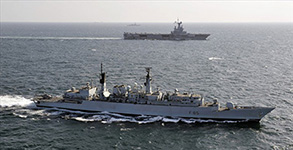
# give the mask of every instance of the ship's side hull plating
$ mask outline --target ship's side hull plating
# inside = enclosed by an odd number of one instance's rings
[[[172,117],[193,118],[202,119],[225,120],[235,120],[254,121],[258,121],[268,113],[275,108],[259,107],[242,107],[236,109],[224,110],[218,110],[218,107],[211,107],[213,106],[205,107],[183,106],[157,105],[144,104],[122,103],[102,101],[90,101],[84,100],[77,103],[58,102],[42,101],[36,101],[36,105],[39,107],[44,107],[57,108],[82,111],[99,112],[107,111],[107,112],[124,114],[135,115],[140,115],[163,116]]]

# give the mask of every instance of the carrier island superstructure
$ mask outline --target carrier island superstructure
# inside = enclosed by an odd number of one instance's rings
[[[147,76],[146,74],[144,87],[135,84],[133,87],[125,85],[117,85],[113,87],[113,91],[111,94],[106,86],[106,73],[102,71],[102,66],[101,64],[100,82],[101,86],[99,89],[91,83],[87,83],[84,87],[77,89],[73,87],[64,93],[63,97],[53,97],[47,94],[36,96],[33,100],[38,107],[44,107],[93,112],[106,112],[140,116],[138,115],[160,116],[176,118],[191,118],[198,119],[225,120],[241,122],[259,122],[263,117],[274,109],[273,107],[240,106],[237,106],[231,102],[227,102],[225,106],[221,106],[217,100],[210,102],[205,102],[204,98],[199,94],[187,93],[181,93],[176,89],[172,92],[162,92],[159,90],[153,91],[151,83],[152,83],[151,68],[146,68]]]
[[[178,25],[176,27],[175,25],[173,32],[172,30],[170,34],[150,33],[132,33],[124,32],[124,34],[123,35],[125,40],[178,40],[176,41],[185,40],[206,40],[209,35],[210,37],[210,34],[197,34],[187,33],[184,29],[181,21],[177,20],[175,23]]]

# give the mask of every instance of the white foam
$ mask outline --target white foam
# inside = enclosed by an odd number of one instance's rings
[[[46,115],[48,116],[45,110],[30,110],[32,111],[27,111],[28,114],[33,115],[37,115],[41,116]]]
[[[21,118],[27,118],[27,115],[17,114],[18,113],[14,113],[12,114]]]
[[[211,60],[222,60],[222,58],[216,57],[211,57],[207,59]]]
[[[106,123],[119,122],[132,122],[132,119],[116,118],[112,117],[105,122]]]
[[[94,119],[89,119],[81,117],[74,117],[75,120],[83,122],[92,122],[96,120]]]
[[[139,121],[135,121],[139,124],[144,124],[151,123],[155,122],[162,121],[163,117],[159,116],[154,117],[147,119],[149,120]]]
[[[47,115],[51,116],[58,116],[64,112],[60,111],[55,111],[57,112],[52,112]]]
[[[177,118],[177,119],[163,118],[162,121],[165,122],[169,122],[176,123],[180,121],[181,120]]]
[[[0,96],[0,107],[6,107],[19,106],[24,107],[31,106],[35,106],[33,102],[29,99],[25,98],[21,96],[15,95],[16,96],[12,95],[6,95],[4,96]]]
[[[133,129],[131,128],[121,128],[120,131],[131,131]]]
[[[29,120],[37,121],[41,119],[38,118],[32,118]]]
[[[109,124],[117,122],[128,122],[140,124],[145,124],[157,122],[170,123],[176,123],[180,122],[180,121],[188,124],[199,123],[237,123],[237,121],[223,121],[209,120],[195,119],[175,118],[167,118],[159,116],[139,116],[137,117],[125,116],[113,113],[109,113],[107,112],[106,114],[92,115],[94,116],[86,117],[82,116],[78,117],[70,117],[67,119],[72,119],[83,122],[91,122],[98,121],[105,124]]]

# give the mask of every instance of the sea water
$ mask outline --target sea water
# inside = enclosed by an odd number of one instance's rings
[[[125,23],[1,23],[0,42],[0,149],[293,149],[293,143],[293,28],[292,24],[264,23],[243,23],[225,24],[189,23],[183,24],[187,31],[193,33],[208,33],[212,35],[205,41],[170,41],[148,40],[123,40],[123,32],[136,32],[169,33],[172,29],[172,25],[166,24],[141,23],[141,26],[129,26]],[[218,100],[223,106],[227,101],[246,106],[260,106],[277,107],[273,111],[262,119],[260,123],[252,124],[241,124],[230,121],[220,122],[209,120],[188,119],[180,118],[169,118],[162,116],[128,116],[106,112],[94,113],[56,109],[45,109],[37,108],[30,99],[36,94],[46,93],[61,97],[64,91],[72,87],[80,87],[93,80],[94,84],[99,86],[100,63],[104,63],[104,69],[107,73],[107,85],[109,89],[118,84],[126,84],[132,86],[136,83],[142,86],[146,73],[144,67],[152,67],[153,83],[154,91],[158,88],[164,91],[173,91],[176,87],[179,91],[198,93],[204,96],[206,101]]]

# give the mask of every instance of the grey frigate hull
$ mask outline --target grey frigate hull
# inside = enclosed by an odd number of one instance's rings
[[[182,35],[164,34],[160,34],[142,33],[124,33],[124,39],[127,40],[177,40],[175,41],[184,40],[206,40],[210,34],[186,34]]]
[[[202,106],[198,107],[190,106],[179,106],[181,105],[176,106],[164,105],[144,104],[124,103],[111,102],[103,101],[93,101],[83,100],[76,102],[64,102],[64,100],[52,101],[48,101],[45,100],[41,101],[35,101],[36,106],[40,107],[55,108],[71,110],[83,111],[92,112],[101,112],[106,111],[106,112],[123,114],[132,115],[145,115],[156,116],[173,117],[201,119],[205,120],[208,119],[215,120],[219,120],[253,122],[259,122],[263,117],[274,109],[269,107],[242,107],[240,106],[236,109],[218,109],[218,107],[208,106]]]
[[[102,69],[102,63],[101,66],[100,80],[101,86],[99,91],[96,87],[89,83],[79,89],[73,87],[64,93],[63,97],[53,97],[47,94],[36,96],[33,100],[38,107],[44,107],[93,112],[106,112],[133,115],[139,115],[156,116],[188,118],[202,119],[223,120],[229,120],[252,121],[256,122],[260,121],[263,117],[274,109],[270,107],[247,107],[234,105],[232,102],[227,102],[225,106],[221,106],[219,102],[215,100],[212,102],[205,102],[204,98],[201,95],[187,92],[181,93],[176,88],[173,93],[171,92],[161,92],[158,88],[157,91],[152,91],[151,81],[152,82],[151,70],[150,66],[146,68],[145,88],[136,84],[133,87],[125,85],[117,85],[113,87],[113,91],[111,94],[106,87],[106,74]]]

